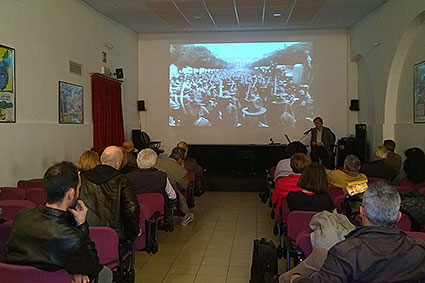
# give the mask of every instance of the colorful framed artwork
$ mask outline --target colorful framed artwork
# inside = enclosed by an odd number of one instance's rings
[[[12,123],[16,121],[16,97],[15,58],[15,49],[2,45],[0,45],[0,123]]]
[[[414,65],[414,123],[425,123],[425,61],[419,63]]]
[[[83,105],[83,87],[78,85],[73,84],[61,81],[59,81],[59,124],[84,124]]]

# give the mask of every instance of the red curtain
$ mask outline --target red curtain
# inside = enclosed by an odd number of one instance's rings
[[[97,74],[92,74],[91,81],[92,79],[92,104],[93,126],[93,135],[94,149],[98,151],[110,145],[121,145],[124,140],[124,130],[122,109],[121,96],[121,83],[112,79],[107,78]]]

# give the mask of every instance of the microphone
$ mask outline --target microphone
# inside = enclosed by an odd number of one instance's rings
[[[304,135],[306,135],[315,128],[310,128],[309,130],[304,133]]]

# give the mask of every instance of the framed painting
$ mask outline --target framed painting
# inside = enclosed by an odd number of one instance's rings
[[[61,81],[59,81],[59,124],[84,124],[83,105],[83,86],[81,86]]]
[[[0,123],[12,123],[16,121],[16,97],[15,58],[15,49],[2,45],[0,45]]]
[[[425,61],[419,63],[414,65],[414,123],[425,123]]]

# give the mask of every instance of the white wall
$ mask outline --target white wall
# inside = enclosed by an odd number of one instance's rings
[[[106,18],[79,1],[61,0],[4,0],[0,12],[0,44],[15,48],[16,52],[16,124],[0,124],[1,149],[0,156],[0,186],[14,185],[18,179],[40,177],[52,162],[64,160],[77,162],[80,154],[92,146],[91,84],[90,79],[90,72],[99,72],[103,65],[101,52],[106,51],[108,55],[107,66],[112,69],[123,67],[125,77],[122,89],[125,126],[129,138],[128,130],[138,126],[138,115],[136,109],[138,94],[137,37],[136,33]],[[84,125],[58,125],[58,84],[60,80],[84,86]],[[68,63],[69,59],[83,65],[83,76],[78,76],[68,73]],[[104,47],[104,43],[114,44],[114,48],[110,50]]]
[[[412,88],[413,82],[413,64],[425,60],[423,32],[424,15],[420,15],[425,9],[425,0],[389,0],[379,9],[375,11],[351,29],[351,56],[352,60],[358,62],[358,74],[360,107],[359,122],[368,124],[369,142],[371,146],[380,145],[385,138],[394,138],[398,145],[397,150],[400,154],[407,148],[415,146],[425,148],[424,132],[425,124],[413,124],[413,92]]]
[[[169,51],[170,44],[197,43],[252,42],[287,41],[300,41],[313,42],[314,86],[315,91],[312,95],[315,101],[316,109],[315,113],[323,117],[326,125],[333,129],[339,138],[348,134],[348,55],[348,36],[346,30],[301,31],[285,32],[281,31],[269,32],[232,32],[139,34],[139,78],[140,98],[146,100],[147,112],[141,114],[143,130],[147,131],[154,140],[162,140],[165,148],[168,152],[180,140],[185,140],[191,143],[222,144],[266,144],[272,136],[276,142],[285,142],[284,133],[288,134],[293,140],[300,138],[306,129],[286,129],[258,128],[252,131],[246,131],[242,128],[236,128],[226,131],[211,127],[185,128],[168,126],[169,103],[169,85],[168,78],[170,58]]]

